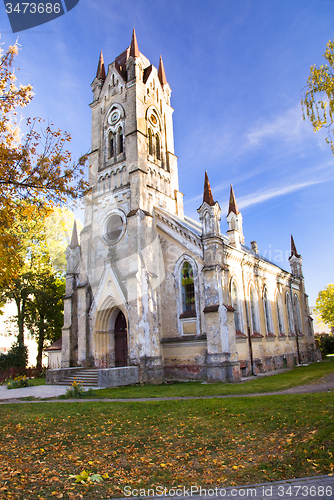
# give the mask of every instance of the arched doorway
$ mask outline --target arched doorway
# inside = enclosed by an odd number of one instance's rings
[[[115,366],[120,367],[127,366],[128,351],[127,340],[127,325],[126,320],[124,315],[121,310],[117,316],[115,323],[114,335],[115,337]]]

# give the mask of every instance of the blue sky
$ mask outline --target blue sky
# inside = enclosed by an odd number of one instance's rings
[[[175,150],[178,157],[180,190],[184,193],[185,214],[197,219],[197,209],[201,203],[205,169],[208,173],[214,197],[222,208],[222,232],[228,228],[225,220],[230,184],[233,184],[239,208],[242,213],[246,245],[252,240],[257,240],[260,253],[284,268],[290,269],[285,255],[290,251],[290,233],[294,236],[298,252],[302,254],[306,288],[310,296],[310,305],[314,304],[318,291],[334,281],[332,260],[334,243],[334,159],[322,133],[314,133],[310,123],[303,121],[300,100],[312,64],[321,65],[327,41],[334,38],[334,0],[280,0],[122,0],[80,0],[79,4],[67,14],[47,24],[18,34],[21,49],[17,62],[19,83],[33,83],[35,95],[33,102],[22,111],[24,116],[39,116],[72,134],[71,150],[76,157],[90,149],[90,103],[92,99],[90,84],[95,76],[99,53],[102,48],[107,65],[130,44],[132,29],[135,25],[140,50],[156,67],[162,54],[168,81],[173,91]],[[5,47],[18,37],[12,34],[5,10],[1,7],[0,17],[1,39]]]

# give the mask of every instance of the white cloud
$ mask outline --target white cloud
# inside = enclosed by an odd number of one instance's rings
[[[313,180],[311,181],[293,184],[271,189],[264,191],[259,191],[246,196],[237,200],[238,206],[240,209],[244,208],[264,202],[270,199],[288,194],[302,189],[311,186],[325,182],[321,180]]]
[[[300,105],[291,108],[282,114],[278,116],[272,121],[267,121],[261,120],[249,131],[245,134],[247,140],[246,147],[257,147],[262,145],[264,141],[272,138],[275,139],[283,139],[289,141],[295,141],[301,139],[311,131],[311,130],[303,120]]]

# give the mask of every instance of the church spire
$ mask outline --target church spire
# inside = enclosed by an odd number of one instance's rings
[[[159,63],[158,76],[158,77],[162,86],[166,85],[167,84],[167,80],[166,76],[162,59],[161,55],[160,58]]]
[[[71,249],[74,249],[78,247],[79,245],[78,240],[77,227],[75,219],[74,221],[72,235],[71,241],[70,245],[69,245]]]
[[[207,171],[205,171],[204,193],[203,196],[203,204],[205,201],[208,205],[213,206],[215,203],[213,199],[213,197],[209,181]]]
[[[100,79],[105,80],[106,76],[105,70],[104,61],[102,50],[101,49],[99,60],[97,71],[96,78]]]
[[[132,38],[130,47],[130,51],[129,56],[135,57],[139,57],[140,56],[140,52],[139,52],[137,40],[136,35],[134,27],[133,29]]]
[[[290,259],[293,255],[294,256],[298,258],[300,258],[300,256],[297,252],[293,237],[291,234],[291,254]]]
[[[238,215],[239,213],[236,200],[234,193],[232,184],[231,183],[230,192],[230,197],[229,204],[228,215],[232,212]]]

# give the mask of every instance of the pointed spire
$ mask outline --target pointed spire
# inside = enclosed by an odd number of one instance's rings
[[[134,27],[133,29],[132,38],[130,47],[130,51],[129,55],[133,57],[138,57],[140,56],[140,52],[139,52],[137,40],[136,35]]]
[[[105,80],[106,76],[105,70],[104,61],[102,50],[101,49],[99,60],[97,71],[96,78],[100,79]]]
[[[213,206],[215,203],[213,199],[213,197],[209,181],[207,171],[205,171],[205,181],[204,185],[203,204],[205,201],[208,205]]]
[[[230,197],[229,204],[228,215],[232,212],[238,215],[239,213],[236,200],[234,193],[232,184],[231,183],[230,192]]]
[[[294,256],[298,258],[300,258],[300,256],[297,252],[293,237],[291,234],[291,254],[290,259],[293,255]]]
[[[158,77],[162,86],[164,86],[166,83],[167,85],[167,80],[166,76],[162,59],[161,55],[160,57],[159,63],[158,76]]]
[[[78,247],[79,245],[78,240],[77,227],[75,219],[74,221],[72,235],[71,241],[70,245],[69,245],[71,249],[74,249]]]

